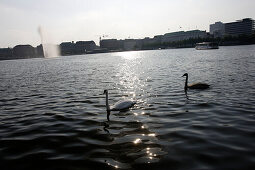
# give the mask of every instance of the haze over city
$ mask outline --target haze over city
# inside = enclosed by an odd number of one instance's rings
[[[151,37],[169,32],[193,30],[196,29],[209,31],[209,25],[218,21],[227,22],[231,22],[237,19],[247,18],[255,18],[254,8],[255,1],[251,0],[216,0],[212,1],[206,0],[162,0],[158,1],[148,0],[141,0],[137,1],[133,0],[109,0],[105,1],[101,0],[41,0],[34,1],[30,0],[2,0],[0,3],[0,16],[1,20],[0,35],[0,48],[12,47],[18,44],[30,44],[35,46],[41,43],[40,37],[38,33],[38,27],[41,26],[47,30],[50,34],[54,43],[58,43],[67,41],[94,40],[98,45],[99,37],[123,39],[128,38],[138,38]]]

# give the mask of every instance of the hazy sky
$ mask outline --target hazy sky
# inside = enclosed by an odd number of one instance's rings
[[[209,31],[209,24],[219,21],[226,22],[230,22],[247,17],[255,19],[255,0],[0,0],[0,48],[13,47],[18,44],[30,44],[35,47],[40,44],[40,37],[38,33],[38,26],[40,25],[48,31],[54,43],[60,43],[66,41],[94,40],[98,45],[99,37],[103,35],[108,35],[108,38],[115,38],[119,39],[152,37],[155,35],[161,35],[165,33],[183,30],[185,31],[195,29],[205,30]]]

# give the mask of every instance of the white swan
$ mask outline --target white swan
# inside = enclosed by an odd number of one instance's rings
[[[112,106],[110,108],[108,101],[108,90],[104,90],[104,93],[102,94],[106,94],[106,102],[107,118],[108,122],[109,120],[110,112],[113,111],[123,111],[128,109],[135,105],[136,103],[135,101],[129,100],[120,101],[116,103]]]
[[[188,73],[186,73],[181,77],[184,77],[185,75],[186,79],[185,84],[184,90],[185,89],[186,92],[188,88],[191,89],[205,89],[209,88],[210,85],[209,85],[205,83],[195,83],[188,85]]]

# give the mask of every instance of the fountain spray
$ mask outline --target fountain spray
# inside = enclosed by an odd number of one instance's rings
[[[58,46],[52,43],[51,38],[48,33],[47,33],[45,29],[44,29],[40,26],[38,27],[38,31],[39,33],[41,38],[41,42],[43,49],[44,57],[47,58],[51,58],[60,56],[60,51]]]

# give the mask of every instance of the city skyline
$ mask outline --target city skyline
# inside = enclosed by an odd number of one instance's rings
[[[2,23],[0,29],[0,48],[13,47],[18,44],[30,44],[35,46],[41,43],[40,37],[38,31],[39,25],[46,29],[50,35],[52,43],[58,44],[61,42],[87,40],[94,40],[98,45],[99,37],[115,38],[118,39],[152,37],[156,35],[161,35],[169,32],[193,30],[197,29],[209,31],[209,25],[218,21],[225,22],[232,22],[244,18],[255,18],[253,7],[255,6],[255,1],[249,0],[227,0],[221,1],[217,0],[212,2],[208,0],[183,0],[179,1],[175,0],[168,1],[162,0],[156,2],[149,0],[142,0],[138,2],[133,0],[125,1],[114,0],[104,1],[97,0],[93,1],[85,0],[76,0],[72,1],[66,0],[43,1],[41,0],[35,1],[29,0],[25,1],[17,0],[2,0],[0,3],[0,15]]]

